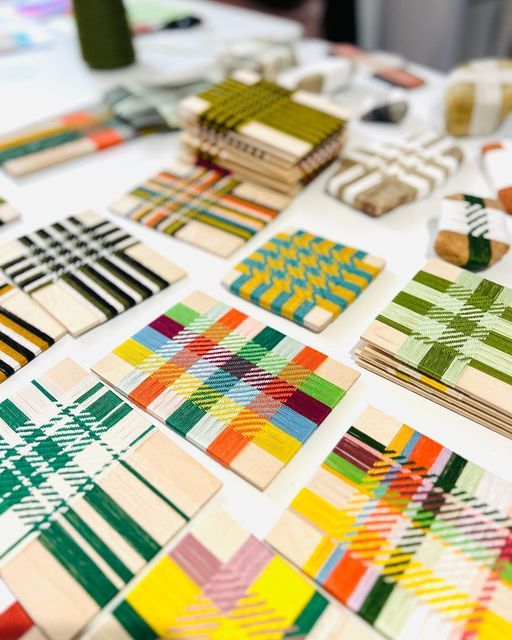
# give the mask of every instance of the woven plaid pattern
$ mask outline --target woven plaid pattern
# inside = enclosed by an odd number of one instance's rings
[[[459,379],[469,365],[512,385],[512,290],[463,270],[457,270],[459,276],[452,281],[421,270],[405,288],[376,319],[408,336],[395,354],[395,358],[450,386],[456,386]]]
[[[264,188],[234,179],[228,171],[219,170],[191,165],[176,164],[159,173],[133,190],[110,208],[113,212],[221,255],[228,255],[241,246],[274,219],[287,203],[287,199]]]
[[[0,226],[5,225],[19,218],[20,216],[19,212],[12,207],[5,199],[0,196]]]
[[[147,563],[218,490],[220,483],[115,394],[68,359],[0,405],[0,554],[4,557],[0,575],[47,638],[63,640],[74,637]]]
[[[261,488],[269,483],[331,412],[359,375],[343,365],[228,306],[198,292],[165,312],[93,367],[95,372],[122,393],[218,460]]]
[[[43,377],[0,404],[0,502],[1,506],[0,525],[0,558],[35,532],[48,528],[55,515],[68,509],[70,499],[78,495],[83,495],[94,489],[94,479],[118,460],[140,440],[154,429],[148,422],[138,417],[136,413],[107,387],[88,376],[75,388],[72,396],[53,389],[54,385]],[[124,438],[115,438],[114,433],[123,426],[125,430]]]
[[[197,526],[134,587],[112,613],[91,635],[90,640],[107,640],[113,638],[155,640],[159,638],[195,638],[205,640],[251,640],[257,638],[276,640],[296,638],[316,640],[334,640],[340,637],[361,640],[366,640],[371,634],[355,616],[331,603],[283,559],[246,531],[225,513],[218,510]]]
[[[88,211],[65,219],[21,237],[17,240],[0,247],[0,268],[13,283],[32,296],[64,325],[73,335],[77,335],[114,317],[164,289],[186,274],[183,270],[95,212]]]
[[[393,640],[445,638],[452,640],[507,640],[512,634],[511,600],[512,594],[512,487],[433,440],[375,409],[369,407],[334,448],[308,485],[294,499],[288,510],[269,535],[268,540],[275,548],[301,567],[305,572],[382,633]]]
[[[260,306],[310,329],[320,331],[348,307],[380,272],[384,265],[384,261],[357,249],[337,243],[301,230],[288,230],[279,233],[234,268],[222,281],[232,292]]]

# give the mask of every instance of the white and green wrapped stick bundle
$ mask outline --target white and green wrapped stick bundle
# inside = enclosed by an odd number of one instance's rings
[[[454,194],[444,199],[442,203],[442,211],[434,247],[437,254],[443,259],[457,266],[465,268],[471,271],[481,271],[499,260],[510,250],[510,239],[507,231],[505,210],[499,201],[466,194]]]

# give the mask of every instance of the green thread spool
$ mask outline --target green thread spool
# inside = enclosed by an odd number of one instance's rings
[[[92,69],[114,69],[132,64],[136,60],[132,42],[132,34],[122,0],[73,0],[73,6],[83,58]]]

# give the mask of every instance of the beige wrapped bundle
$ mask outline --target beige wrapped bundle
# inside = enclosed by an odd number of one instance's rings
[[[455,68],[449,76],[445,99],[445,109],[446,129],[452,136],[474,136],[490,134],[498,128],[512,109],[512,59],[482,59],[473,61]]]

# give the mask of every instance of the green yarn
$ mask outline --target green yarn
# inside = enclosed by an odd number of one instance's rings
[[[73,6],[83,58],[92,69],[112,69],[126,66],[132,64],[135,60],[135,55],[132,43],[132,35],[122,0],[73,0]]]

